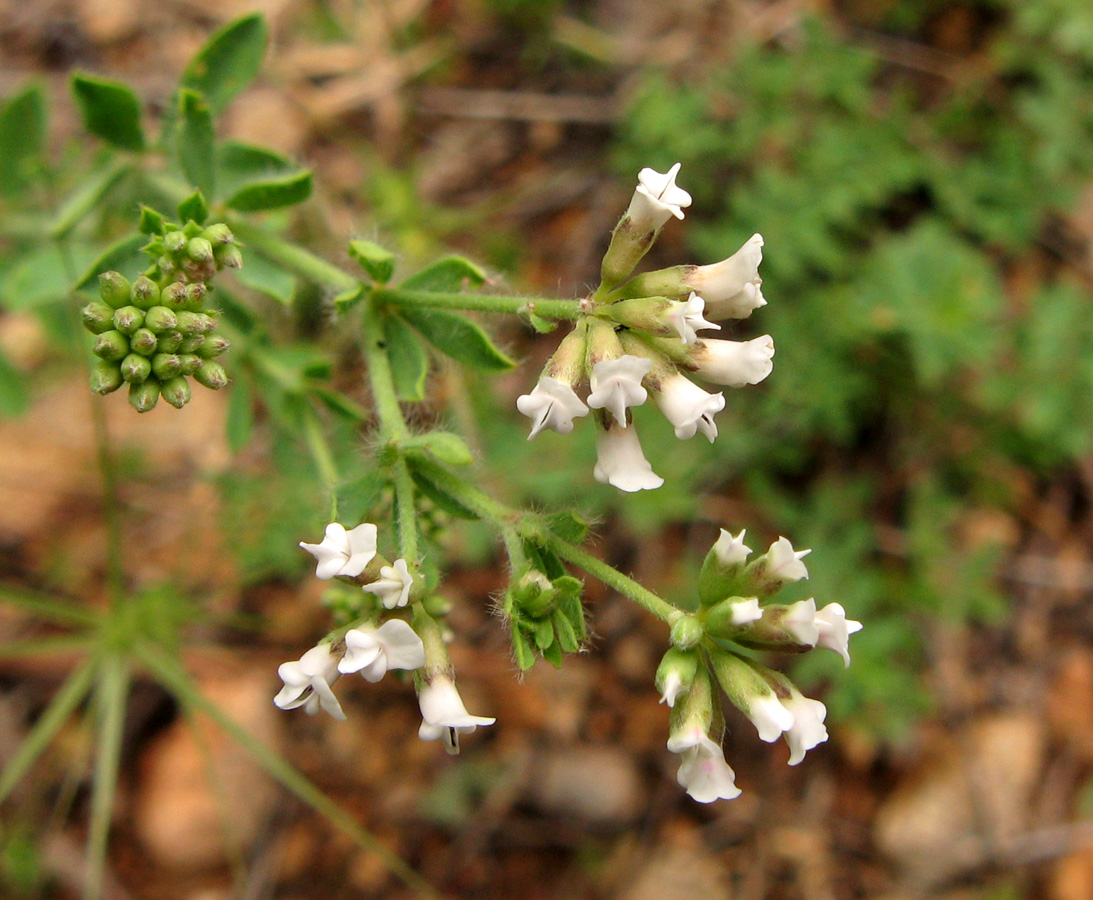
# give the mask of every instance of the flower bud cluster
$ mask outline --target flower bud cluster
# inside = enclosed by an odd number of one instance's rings
[[[700,338],[698,332],[722,329],[714,320],[746,318],[765,303],[758,274],[764,240],[757,233],[728,259],[710,266],[678,266],[632,276],[633,269],[652,245],[664,224],[672,217],[681,219],[692,198],[675,184],[678,163],[666,175],[644,168],[628,209],[614,231],[602,268],[602,284],[583,304],[584,313],[546,365],[534,390],[518,398],[517,409],[532,420],[531,439],[546,427],[567,435],[573,428],[573,420],[595,410],[599,429],[595,478],[627,492],[658,488],[663,482],[646,459],[634,427],[631,409],[643,405],[650,395],[681,440],[701,432],[711,443],[719,433],[713,417],[725,407],[724,394],[703,389],[691,377],[716,386],[739,387],[761,383],[773,369],[774,342],[768,334],[745,342]],[[583,400],[578,391],[586,383],[589,391]]]
[[[827,740],[826,709],[822,702],[805,697],[788,678],[737,651],[731,645],[761,650],[801,653],[820,647],[835,652],[849,665],[849,636],[862,628],[861,623],[847,618],[843,606],[834,602],[818,610],[813,598],[786,605],[767,602],[786,585],[809,577],[803,559],[810,551],[798,551],[782,536],[763,554],[749,561],[751,550],[744,543],[744,531],[735,536],[724,530],[706,557],[699,580],[699,610],[688,615],[681,611],[672,623],[672,647],[666,652],[655,677],[663,701],[672,708],[668,749],[681,755],[677,779],[692,797],[702,803],[739,796],[734,773],[725,760],[720,743],[725,728],[714,685],[755,725],[761,741],[772,742],[783,736],[790,750],[789,765],[798,765],[807,751]]]
[[[81,312],[83,324],[96,338],[92,350],[97,358],[89,378],[92,391],[106,395],[128,383],[130,404],[139,412],[148,412],[162,399],[179,409],[192,399],[189,378],[214,391],[227,385],[228,376],[216,358],[229,348],[229,340],[217,331],[219,311],[205,307],[209,284],[218,267],[241,265],[241,257],[228,227],[221,224],[202,229],[191,221],[184,229],[165,224],[165,235],[154,237],[145,250],[153,255],[156,265],[132,282],[114,270],[99,276],[99,299],[86,305]]]
[[[502,613],[510,627],[514,658],[522,671],[531,668],[537,654],[557,667],[561,666],[564,653],[577,652],[588,636],[581,596],[583,584],[578,578],[564,574],[551,579],[534,568],[513,582],[504,599]]]
[[[478,727],[493,724],[494,718],[469,715],[457,690],[443,632],[435,617],[442,610],[425,595],[424,578],[405,558],[389,562],[377,552],[378,526],[365,522],[349,530],[337,522],[327,525],[323,539],[319,544],[300,543],[316,560],[316,577],[325,580],[336,579],[361,588],[361,603],[356,605],[340,594],[335,604],[341,613],[356,614],[354,623],[333,633],[297,660],[284,663],[277,669],[284,686],[274,698],[275,705],[286,710],[301,708],[313,716],[321,709],[340,721],[347,718],[331,686],[343,674],[359,672],[367,682],[378,682],[392,669],[413,672],[423,720],[418,733],[423,740],[442,740],[450,753],[458,752],[460,734],[472,732]],[[401,617],[410,612],[410,622]]]

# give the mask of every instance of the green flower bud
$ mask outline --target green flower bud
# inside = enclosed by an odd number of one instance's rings
[[[93,347],[94,354],[105,360],[117,361],[123,359],[129,352],[129,342],[127,336],[118,331],[112,330],[100,334]]]
[[[130,337],[130,347],[133,352],[146,356],[150,356],[156,352],[157,348],[157,338],[155,334],[147,328],[142,327],[133,333]]]
[[[671,641],[675,647],[685,650],[695,647],[701,640],[704,635],[705,630],[702,622],[696,616],[684,614],[679,616],[671,625]]]
[[[187,285],[180,282],[173,282],[164,288],[161,294],[161,301],[162,305],[173,311],[181,311],[187,308],[188,302],[187,289]]]
[[[223,223],[217,223],[207,227],[202,233],[202,237],[214,245],[221,244],[232,244],[234,241],[234,236],[228,226]]]
[[[225,352],[230,346],[230,341],[222,335],[214,333],[205,336],[202,344],[194,351],[200,356],[205,359],[211,359]]]
[[[171,405],[180,409],[191,400],[191,390],[187,379],[183,376],[177,376],[164,381],[160,388],[163,399]]]
[[[453,606],[452,602],[448,599],[438,595],[434,594],[425,598],[422,602],[423,608],[429,615],[435,619],[441,618],[449,614]]]
[[[131,383],[129,390],[129,403],[140,413],[148,412],[156,406],[160,392],[159,382],[152,377],[141,383]]]
[[[165,353],[173,353],[178,352],[184,339],[180,331],[175,330],[162,333],[159,335],[158,344],[158,349]]]
[[[178,329],[185,335],[199,334],[203,335],[212,331],[215,327],[216,323],[214,319],[206,314],[194,312],[187,310],[183,310],[178,313]]]
[[[216,260],[218,265],[222,268],[228,268],[237,269],[242,267],[243,263],[242,253],[236,245],[229,245],[222,248],[216,248]]]
[[[213,390],[217,390],[225,386],[228,382],[228,377],[222,366],[213,360],[204,360],[194,374],[195,379],[204,386]]]
[[[177,267],[173,258],[173,257],[167,254],[163,254],[157,258],[156,265],[164,275],[169,276],[175,271]]]
[[[128,280],[115,270],[99,274],[99,289],[100,297],[106,304],[115,309],[129,304],[131,299],[131,286]]]
[[[186,252],[189,258],[197,262],[207,262],[214,259],[213,246],[206,238],[196,237],[186,243]]]
[[[669,707],[674,707],[678,695],[686,692],[694,681],[699,661],[698,650],[682,650],[677,647],[671,647],[665,654],[656,672],[655,681],[656,687]]]
[[[199,281],[186,286],[187,299],[186,309],[195,312],[200,312],[205,299],[208,294],[208,287],[202,282]]]
[[[92,367],[90,375],[90,384],[91,390],[99,394],[104,395],[116,390],[124,383],[119,367],[116,362],[105,360],[98,360]]]
[[[187,243],[186,235],[181,231],[171,231],[166,234],[163,239],[164,247],[167,253],[172,255],[181,252]]]
[[[180,357],[173,353],[160,352],[151,357],[152,371],[157,378],[164,382],[180,374],[182,369],[182,363]]]
[[[179,354],[180,364],[180,374],[187,375],[194,375],[201,366],[204,361],[198,356],[191,353]]]
[[[164,306],[154,306],[145,313],[144,327],[156,334],[177,330],[177,318],[175,312]]]
[[[204,334],[193,334],[189,335],[184,335],[181,343],[178,349],[180,353],[187,354],[195,354],[204,345],[206,338]]]
[[[107,304],[101,301],[93,301],[82,308],[81,313],[83,324],[92,334],[100,334],[113,329],[113,318],[114,310]]]
[[[142,311],[134,306],[126,306],[114,311],[113,322],[115,328],[124,334],[131,334],[143,325],[144,315]]]
[[[144,382],[151,374],[151,364],[147,357],[134,353],[130,353],[121,361],[121,373],[124,380],[132,384]]]
[[[158,286],[152,279],[142,275],[134,281],[132,291],[133,305],[144,310],[150,309],[160,302],[160,290]]]

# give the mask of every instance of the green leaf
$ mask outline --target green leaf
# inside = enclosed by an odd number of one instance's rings
[[[145,236],[135,233],[120,240],[105,250],[89,267],[82,278],[77,283],[74,289],[83,291],[93,287],[97,294],[99,273],[114,270],[124,272],[131,272],[142,267],[146,261],[141,251],[145,243]]]
[[[21,372],[12,365],[4,353],[0,350],[0,417],[16,417],[25,412],[29,404],[29,397],[25,379]]]
[[[345,522],[357,523],[366,521],[379,504],[388,483],[388,476],[383,469],[374,469],[359,478],[338,486],[336,494],[339,519]]]
[[[216,175],[215,136],[211,108],[201,94],[191,90],[183,90],[180,95],[179,110],[181,119],[176,146],[179,164],[187,180],[207,197],[215,198]]]
[[[264,17],[258,12],[228,24],[213,35],[185,69],[180,82],[182,88],[195,90],[206,97],[213,111],[219,115],[229,102],[249,85],[260,69],[268,40],[268,32]]]
[[[482,329],[463,315],[446,310],[403,307],[400,311],[401,316],[412,325],[437,349],[470,367],[488,371],[505,371],[514,367],[515,363],[497,348]]]
[[[345,313],[359,303],[361,299],[365,296],[365,285],[361,283],[339,294],[333,298],[333,304],[339,313]]]
[[[402,442],[403,449],[411,452],[418,451],[427,452],[439,462],[455,466],[470,465],[473,461],[473,455],[461,437],[451,432],[435,431],[414,436]]]
[[[479,516],[444,490],[413,466],[413,456],[407,459],[411,464],[411,472],[414,482],[418,489],[436,505],[441,510],[457,518],[472,520],[476,520]]]
[[[253,182],[241,188],[231,195],[227,201],[229,207],[238,211],[258,211],[284,207],[302,202],[310,195],[312,186],[312,174],[310,170],[302,170],[292,174],[264,181]]]
[[[125,83],[86,74],[79,73],[73,76],[72,85],[76,100],[81,112],[85,128],[90,132],[119,148],[136,152],[144,151],[145,141],[141,123],[140,103],[135,93]]]
[[[191,195],[180,202],[177,209],[180,220],[184,223],[191,220],[198,224],[204,224],[209,214],[208,205],[201,190],[196,190]]]
[[[128,163],[112,165],[88,178],[70,195],[63,202],[58,210],[50,227],[51,236],[58,239],[66,237],[80,222],[96,208],[119,182],[134,170]]]
[[[336,413],[358,422],[363,421],[369,416],[362,407],[340,392],[322,385],[312,385],[310,390],[329,408]]]
[[[350,240],[349,245],[349,253],[365,270],[374,281],[385,284],[389,281],[393,273],[395,265],[395,258],[393,253],[379,245],[369,241],[361,240]]]
[[[256,253],[246,255],[243,267],[232,274],[241,283],[287,306],[291,304],[296,283],[296,277],[291,273]]]
[[[218,168],[224,194],[230,195],[248,184],[258,181],[267,181],[293,171],[297,168],[289,159],[269,149],[235,141],[227,141],[218,148]]]
[[[402,281],[399,286],[406,289],[442,292],[454,292],[477,287],[484,283],[487,277],[485,272],[469,260],[456,256],[443,258]]]
[[[588,531],[588,524],[574,512],[566,510],[545,516],[545,523],[551,532],[567,542],[578,546],[583,543]]]
[[[387,357],[390,363],[396,391],[400,399],[409,402],[419,402],[423,400],[428,366],[427,353],[415,333],[401,319],[392,315],[385,318],[384,326]]]
[[[253,431],[254,419],[251,387],[247,379],[235,379],[228,393],[228,405],[225,424],[227,441],[232,453],[238,453],[248,442]]]
[[[11,310],[31,309],[59,301],[67,297],[71,286],[67,277],[65,262],[57,246],[49,242],[25,252],[0,280],[0,295],[4,308]]]
[[[46,138],[47,113],[45,92],[40,84],[32,84],[9,98],[0,110],[0,193],[10,197],[24,188],[38,166]]]
[[[157,235],[162,234],[164,225],[167,220],[165,216],[149,206],[142,204],[138,226],[138,230],[143,234],[150,235]]]

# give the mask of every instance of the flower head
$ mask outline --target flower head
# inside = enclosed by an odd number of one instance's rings
[[[652,360],[627,354],[614,359],[598,361],[593,367],[590,379],[591,392],[588,398],[588,407],[609,410],[621,427],[626,428],[626,407],[640,406],[647,400],[648,393],[641,383],[652,367]]]
[[[443,740],[448,753],[455,754],[459,752],[459,734],[471,733],[479,726],[488,726],[496,722],[495,718],[469,715],[452,679],[441,674],[422,684],[419,690],[419,704],[423,719],[418,736],[423,740]]]
[[[326,527],[324,539],[318,545],[300,542],[300,546],[317,559],[316,576],[321,579],[328,580],[340,575],[352,577],[358,576],[375,556],[377,548],[377,525],[364,523],[348,531],[340,523],[331,523]]]
[[[597,437],[597,462],[594,469],[594,476],[597,481],[610,484],[626,492],[656,489],[663,485],[663,479],[654,473],[650,464],[644,456],[635,428],[614,425],[600,432]]]
[[[677,775],[677,781],[694,800],[703,803],[709,803],[719,799],[734,799],[742,792],[735,784],[735,773],[725,760],[722,748],[697,724],[692,724],[671,735],[667,745],[669,750],[682,755]]]
[[[761,279],[757,273],[762,257],[763,238],[756,233],[732,256],[716,264],[696,267],[684,279],[684,283],[705,300],[707,314],[714,319],[734,318],[741,319],[749,317],[754,310],[766,304],[761,291]]]
[[[735,538],[727,529],[720,529],[720,535],[713,548],[719,563],[726,568],[741,565],[746,561],[752,550],[743,543],[747,531],[743,529]]]
[[[789,765],[797,765],[803,760],[805,753],[828,739],[828,732],[823,723],[826,717],[826,708],[822,702],[808,698],[794,691],[788,700],[783,701],[783,705],[790,711],[794,718],[793,726],[785,732],[785,738],[790,750]]]
[[[285,685],[274,698],[275,705],[282,710],[295,709],[302,706],[308,715],[315,715],[320,707],[336,719],[345,721],[346,717],[330,687],[339,676],[338,661],[331,651],[330,643],[322,643],[304,653],[298,661],[286,662],[278,667],[278,674]]]
[[[697,345],[691,357],[700,378],[713,383],[734,387],[761,383],[773,370],[774,343],[770,335],[764,335],[746,342],[738,342],[723,340],[704,340]]]
[[[409,599],[409,594],[413,581],[413,576],[409,571],[406,561],[400,558],[396,560],[392,566],[381,566],[379,579],[372,583],[363,586],[363,591],[376,595],[387,609],[406,606]]]
[[[810,549],[795,551],[790,541],[784,537],[780,537],[768,549],[764,566],[766,576],[774,581],[790,583],[808,578],[808,571],[802,559],[810,553]]]
[[[517,410],[532,420],[532,429],[528,439],[532,439],[544,428],[550,428],[562,434],[569,434],[573,429],[573,418],[588,415],[588,408],[579,398],[571,386],[549,376],[542,376],[531,393],[520,396],[517,400]]]
[[[338,665],[338,671],[344,674],[359,672],[368,682],[379,682],[389,669],[415,670],[424,665],[425,655],[423,642],[410,625],[401,619],[390,619],[378,628],[368,626],[350,630],[345,634],[346,653]]]
[[[816,613],[815,624],[818,630],[818,639],[815,645],[834,651],[842,657],[846,666],[850,666],[850,658],[848,646],[849,635],[860,631],[863,626],[859,621],[847,619],[844,608],[838,603],[831,603]]]
[[[650,168],[643,168],[638,175],[638,185],[632,197],[627,213],[636,231],[658,231],[671,216],[681,219],[685,218],[682,209],[690,206],[692,199],[687,192],[676,186],[675,179],[681,167],[681,163],[675,163],[666,174],[661,174]]]
[[[697,339],[696,331],[712,329],[720,330],[721,326],[705,320],[703,316],[705,304],[703,298],[692,292],[686,301],[678,301],[672,303],[667,314],[668,320],[678,333],[683,344],[689,346],[694,344]]]
[[[725,407],[724,394],[706,392],[681,374],[676,373],[661,380],[660,391],[654,392],[654,399],[665,416],[674,427],[677,439],[687,439],[693,437],[700,429],[712,444],[718,433],[713,416]]]

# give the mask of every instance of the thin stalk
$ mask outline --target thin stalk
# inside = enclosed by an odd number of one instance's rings
[[[340,480],[333,454],[313,408],[307,406],[304,416],[304,425],[305,439],[314,461],[321,480],[331,497],[331,512],[330,521],[337,521],[338,514],[337,501],[337,485]]]
[[[502,295],[491,295],[458,292],[448,293],[395,288],[378,288],[372,293],[378,302],[399,306],[521,314],[533,313],[547,319],[577,319],[583,314],[579,301],[550,299],[537,297]]]
[[[72,605],[69,601],[40,595],[13,587],[3,586],[0,590],[0,601],[16,606],[33,613],[38,617],[69,625],[90,625],[98,621],[98,617],[88,610]]]
[[[339,292],[351,290],[360,285],[360,280],[303,248],[236,217],[230,217],[228,221],[229,227],[247,248],[311,281]]]
[[[81,635],[68,635],[62,636],[30,639],[22,641],[8,641],[0,644],[0,659],[8,660],[55,654],[70,654],[75,652],[87,650],[90,644],[89,638]]]
[[[415,460],[415,465],[422,474],[481,518],[502,527],[515,525],[515,521],[523,514],[493,499],[486,492],[454,475],[441,465],[420,455]]]
[[[412,564],[418,562],[420,557],[419,536],[419,529],[416,506],[416,490],[409,467],[404,457],[399,456],[394,466],[394,493],[401,556]]]

